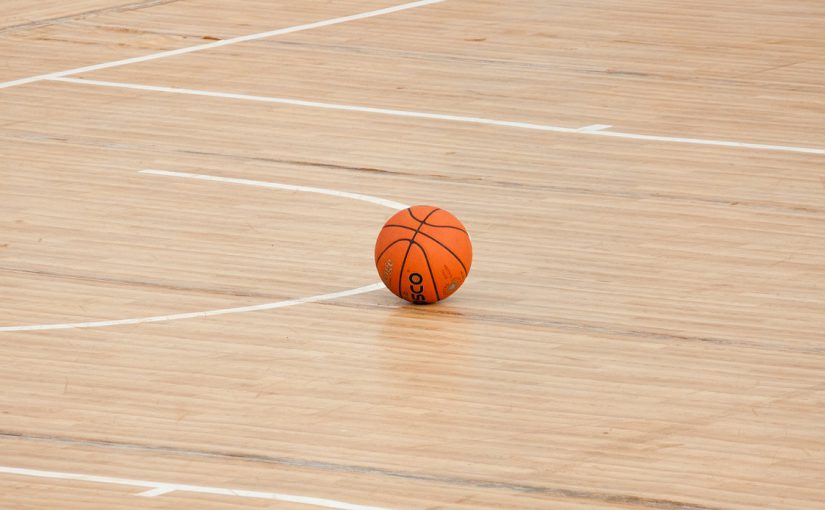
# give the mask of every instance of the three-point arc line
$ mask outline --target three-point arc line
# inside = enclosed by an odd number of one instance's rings
[[[60,330],[86,328],[92,328],[160,322],[269,310],[310,303],[326,301],[375,291],[384,288],[384,284],[380,282],[361,287],[335,292],[269,303],[239,307],[136,318],[68,323],[12,326],[0,326],[0,332]],[[319,194],[362,201],[397,210],[406,209],[408,205],[398,202],[369,195],[322,188],[209,175],[161,170],[147,169],[139,173],[150,175],[192,179],[260,187],[272,189]]]

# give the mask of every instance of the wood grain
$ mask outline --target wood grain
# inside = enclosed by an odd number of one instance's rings
[[[179,483],[293,493],[395,509],[820,509],[825,496],[825,237],[822,156],[574,135],[51,82],[39,82],[0,90],[0,326],[120,319],[241,306],[342,290],[377,282],[371,248],[390,209],[340,198],[139,174],[149,168],[322,187],[445,207],[469,227],[475,248],[472,274],[457,295],[435,306],[411,307],[384,291],[270,311],[154,324],[40,332],[0,332],[0,465]],[[823,7],[810,1],[678,2],[454,1],[306,32],[90,73],[85,78],[572,126],[609,124],[619,131],[823,148]],[[50,72],[385,7],[379,1],[231,2],[186,0],[0,35],[2,81]],[[0,507],[309,508],[301,505],[182,493],[135,499],[135,488],[0,475]],[[58,3],[38,2],[36,15],[64,16]]]

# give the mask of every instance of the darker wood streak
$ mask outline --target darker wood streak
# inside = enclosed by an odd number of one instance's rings
[[[332,472],[360,474],[426,482],[477,489],[483,489],[551,496],[561,498],[599,502],[617,505],[627,505],[656,510],[722,510],[721,507],[707,506],[681,501],[624,494],[610,493],[543,485],[523,484],[432,473],[425,473],[354,464],[348,464],[293,457],[235,452],[222,450],[190,449],[157,445],[51,435],[39,435],[7,430],[0,430],[0,439],[34,441],[83,447],[110,449],[126,449],[149,452],[253,462]]]

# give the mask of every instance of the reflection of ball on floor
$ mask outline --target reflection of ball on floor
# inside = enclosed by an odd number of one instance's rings
[[[398,212],[387,221],[379,234],[375,248],[376,267],[383,282],[393,293],[406,300],[416,304],[432,303],[447,298],[461,286],[469,272],[472,261],[472,248],[469,235],[460,221],[447,211],[430,206],[414,206]]]

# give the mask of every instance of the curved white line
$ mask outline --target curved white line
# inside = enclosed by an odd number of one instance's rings
[[[367,286],[331,293],[263,304],[232,308],[149,317],[117,320],[56,324],[21,326],[0,327],[0,332],[9,331],[36,331],[102,327],[168,321],[249,312],[282,308],[301,304],[324,301],[375,291],[384,287],[384,283],[376,283]]]
[[[232,308],[128,319],[56,324],[17,326],[0,326],[0,332],[25,331],[36,331],[102,327],[178,320],[268,310],[315,302],[326,301],[349,296],[371,292],[383,288],[384,284],[379,282],[367,286],[330,293],[276,302]],[[140,172],[146,174],[197,179],[230,183],[277,189],[313,193],[348,198],[381,205],[396,210],[408,208],[405,204],[372,196],[328,189],[225,177],[147,169]]]
[[[139,173],[163,176],[187,178],[245,185],[291,191],[314,193],[353,199],[376,204],[396,210],[405,209],[410,206],[402,203],[368,195],[354,193],[321,188],[277,183],[271,182],[217,176],[160,170],[150,169],[140,171]]]

